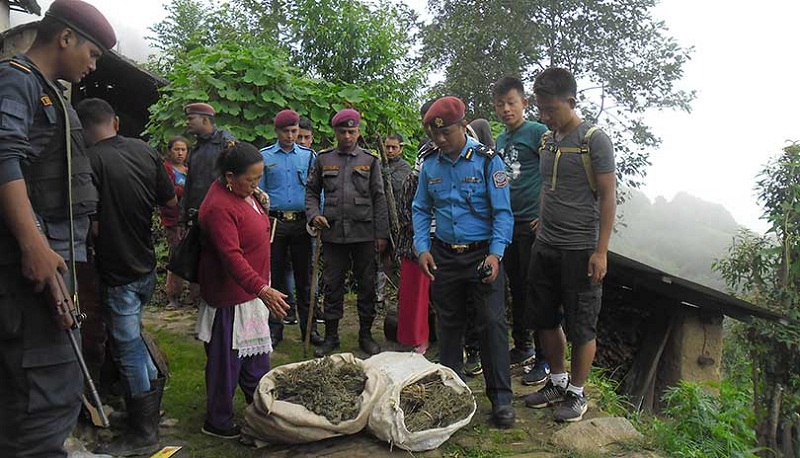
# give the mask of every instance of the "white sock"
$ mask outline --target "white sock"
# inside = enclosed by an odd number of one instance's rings
[[[566,390],[570,392],[572,392],[582,397],[584,393],[584,387],[578,387],[574,385],[570,382]]]
[[[567,372],[563,373],[550,373],[550,379],[553,384],[561,388],[566,388],[568,384],[569,380],[569,376]]]

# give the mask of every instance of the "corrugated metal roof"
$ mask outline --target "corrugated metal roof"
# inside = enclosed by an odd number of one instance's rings
[[[18,11],[36,15],[39,16],[41,15],[41,9],[36,0],[9,0],[9,9],[14,11]]]
[[[608,272],[604,282],[618,284],[632,289],[643,288],[672,299],[687,307],[713,310],[740,321],[749,321],[754,317],[786,324],[796,322],[792,318],[755,305],[743,300],[700,284],[676,276],[613,252],[609,252],[608,259]]]

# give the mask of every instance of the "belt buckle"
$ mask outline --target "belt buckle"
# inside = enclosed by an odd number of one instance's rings
[[[298,212],[283,212],[283,216],[285,221],[294,221],[298,219]]]
[[[458,254],[461,254],[467,252],[469,248],[469,245],[465,244],[451,244],[451,249]]]

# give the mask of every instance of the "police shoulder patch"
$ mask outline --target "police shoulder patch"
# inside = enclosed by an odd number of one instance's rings
[[[509,182],[508,175],[505,170],[499,170],[494,172],[492,176],[494,185],[497,188],[502,188],[507,186]]]
[[[482,144],[475,147],[475,151],[480,154],[486,157],[491,159],[496,154],[494,150]]]
[[[431,157],[435,156],[435,154],[439,152],[438,148],[434,146],[429,146],[431,147],[424,148],[418,152],[418,159],[422,160],[423,161]]]
[[[12,59],[8,61],[9,65],[14,68],[28,74],[32,73],[32,71],[29,67],[22,63],[16,60]]]

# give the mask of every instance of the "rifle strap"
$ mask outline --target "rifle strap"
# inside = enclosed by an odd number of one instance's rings
[[[70,272],[73,285],[72,293],[74,306],[76,311],[76,316],[81,316],[81,311],[77,292],[78,286],[77,277],[75,244],[74,223],[73,198],[72,167],[72,147],[71,124],[70,115],[67,104],[58,88],[53,87],[64,114],[65,124],[67,172],[67,187],[69,214],[69,228],[70,250]],[[76,325],[80,324],[76,320]],[[49,84],[53,85],[48,81]]]

